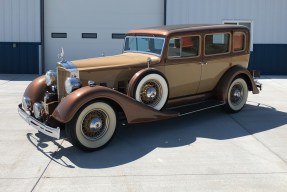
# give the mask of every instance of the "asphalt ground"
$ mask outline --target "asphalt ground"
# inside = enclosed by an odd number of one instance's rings
[[[34,75],[1,75],[0,76],[0,192],[13,191],[151,191],[255,191],[287,191],[287,76],[265,76],[259,81],[263,83],[263,91],[258,95],[249,94],[247,105],[239,114],[228,114],[219,108],[211,109],[186,116],[159,122],[119,127],[118,131],[111,143],[103,150],[91,153],[83,152],[75,148],[65,139],[55,140],[41,134],[24,122],[17,113],[17,106],[21,101],[22,95],[29,82],[37,76]]]

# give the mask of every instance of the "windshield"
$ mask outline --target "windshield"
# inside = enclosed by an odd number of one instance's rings
[[[161,55],[164,43],[164,38],[154,37],[133,36],[127,36],[125,39],[124,52],[139,52],[153,54],[161,56],[159,55]]]

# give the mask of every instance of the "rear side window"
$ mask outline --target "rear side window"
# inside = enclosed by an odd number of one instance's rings
[[[245,38],[246,38],[244,33],[240,32],[235,32],[233,35],[233,51],[236,52],[245,50],[245,41],[246,43]]]
[[[230,42],[230,34],[228,33],[218,33],[216,34],[209,34],[205,36],[205,55],[213,55],[222,54],[230,52],[229,48]]]
[[[199,53],[200,43],[200,36],[187,36],[183,37],[171,38],[169,42],[168,57],[171,58],[180,58],[191,57],[195,57],[199,56],[200,52]]]

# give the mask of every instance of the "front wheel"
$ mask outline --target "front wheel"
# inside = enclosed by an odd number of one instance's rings
[[[85,151],[94,151],[99,149],[105,146],[111,139],[115,131],[117,123],[116,115],[114,109],[108,104],[104,102],[96,102],[86,106],[82,110],[78,112],[73,120],[66,124],[66,132],[68,140],[75,146]]]
[[[227,95],[227,102],[225,107],[227,111],[233,113],[238,112],[243,108],[246,103],[248,95],[248,89],[247,84],[245,80],[241,78],[238,78],[234,80],[229,87]]]

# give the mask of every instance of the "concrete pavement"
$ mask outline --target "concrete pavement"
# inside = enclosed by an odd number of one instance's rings
[[[247,106],[238,114],[227,114],[219,108],[205,111],[183,117],[160,122],[126,126],[119,128],[117,134],[109,145],[101,151],[90,153],[79,151],[64,139],[58,140],[52,139],[39,133],[25,123],[17,113],[17,106],[27,85],[37,76],[29,75],[0,75],[0,155],[0,191],[229,191],[287,191],[287,77],[264,77],[260,80],[263,84],[263,91],[258,95],[249,94]]]

